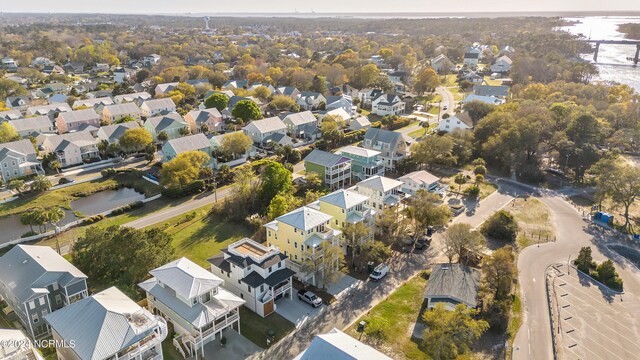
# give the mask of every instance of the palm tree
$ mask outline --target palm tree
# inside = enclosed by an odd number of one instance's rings
[[[43,192],[49,189],[52,185],[50,180],[46,177],[42,175],[39,176],[38,176],[31,182],[30,187],[31,191],[38,192]]]
[[[454,182],[459,185],[459,191],[457,192],[460,192],[461,188],[462,185],[466,183],[466,178],[464,174],[462,173],[460,173],[456,175],[454,179]]]
[[[61,166],[60,162],[58,161],[53,161],[49,163],[49,168],[56,171],[57,174],[59,174]]]
[[[60,254],[60,248],[58,235],[57,224],[64,219],[65,213],[63,209],[59,207],[53,207],[46,210],[44,215],[47,221],[55,228],[57,252]]]
[[[20,218],[20,223],[23,225],[28,225],[30,226],[30,230],[33,234],[33,225],[36,224],[35,221],[35,214],[33,211],[29,210],[21,215]]]
[[[25,183],[23,180],[17,179],[13,179],[8,182],[7,187],[10,190],[14,190],[18,191],[19,194],[22,194],[22,192],[25,188]]]

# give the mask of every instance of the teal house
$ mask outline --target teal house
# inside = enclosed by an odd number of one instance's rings
[[[382,154],[378,151],[354,146],[346,146],[335,153],[341,155],[344,157],[351,159],[351,170],[352,178],[356,181],[361,181],[374,176],[384,176],[385,171],[384,162],[378,155]]]

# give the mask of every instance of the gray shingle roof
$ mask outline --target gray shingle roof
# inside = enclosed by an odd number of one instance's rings
[[[66,123],[82,122],[86,121],[99,120],[99,116],[92,107],[88,109],[85,109],[61,113],[57,116],[60,118]]]
[[[304,111],[302,112],[289,114],[283,119],[291,121],[294,126],[298,126],[306,124],[317,123],[317,119],[316,118],[311,111]]]
[[[0,145],[0,150],[5,149],[5,148],[25,155],[35,155],[36,152],[30,140],[26,139],[15,141],[14,142],[2,143]]]
[[[123,135],[126,130],[134,128],[140,128],[139,124],[135,121],[132,121],[123,123],[105,126],[100,127],[97,136],[101,139],[107,139],[110,143],[115,141],[119,139]]]
[[[152,96],[147,92],[136,92],[138,93],[126,94],[114,96],[114,101],[117,103],[127,102],[131,102],[135,101],[139,99],[146,100],[151,98]]]
[[[110,116],[114,116],[132,114],[138,114],[142,111],[135,103],[130,102],[126,103],[118,104],[106,106],[103,110],[108,110],[110,115]]]
[[[4,111],[0,112],[0,119],[12,120],[17,119],[22,117],[20,110],[7,110],[9,111]]]
[[[48,246],[17,245],[0,258],[0,282],[4,284],[15,296],[19,303],[23,303],[28,300],[37,292],[47,291],[46,287],[56,282],[64,286],[81,279],[85,279],[88,277]]]
[[[47,315],[45,319],[60,336],[64,340],[69,344],[72,339],[76,344],[71,348],[81,360],[100,360],[108,358],[134,344],[151,334],[158,323],[158,319],[147,310],[141,307],[114,286],[90,297],[79,301]]]
[[[79,146],[84,146],[98,143],[91,134],[90,132],[86,131],[77,131],[79,132],[68,133],[59,135],[47,136],[42,143],[44,147],[52,151],[56,150],[60,150],[64,148],[60,145],[71,143],[75,143]]]
[[[160,109],[171,108],[175,108],[175,104],[171,98],[161,98],[159,99],[152,99],[144,101],[142,105],[146,105],[147,108],[152,111],[155,110]]]
[[[192,111],[187,114],[190,117],[194,120],[197,125],[199,125],[209,120],[210,117],[222,118],[222,116],[219,110],[215,108],[210,108],[212,109],[196,110]]]
[[[460,264],[450,264],[437,264],[433,266],[425,292],[424,298],[447,298],[452,299],[458,302],[462,302],[471,307],[477,307],[477,295],[480,278],[480,271]]]
[[[503,85],[498,86],[484,85],[477,85],[473,87],[474,94],[484,96],[507,97],[509,88]]]
[[[286,129],[285,124],[277,117],[271,117],[266,119],[253,121],[247,126],[254,126],[260,133],[265,133],[273,131],[282,130]]]
[[[73,104],[73,108],[79,107],[82,106],[94,107],[97,105],[111,105],[115,102],[109,97],[101,97],[97,98],[80,100],[76,100]]]
[[[64,103],[58,103],[54,104],[30,107],[27,110],[27,114],[32,115],[45,115],[52,111],[55,112],[68,112],[72,111],[68,104]]]
[[[151,117],[147,120],[157,132],[159,132],[165,129],[175,123],[178,123],[184,126],[187,126],[187,124],[179,113],[170,113],[170,114],[158,116]]]
[[[201,133],[197,134],[169,140],[167,142],[164,146],[171,146],[174,150],[177,155],[184,152],[198,150],[211,147],[211,143],[205,135]]]
[[[398,142],[402,140],[402,134],[398,132],[392,131],[376,128],[369,128],[365,134],[364,139],[366,140],[370,140],[374,146],[378,143],[383,143],[391,145],[391,149],[393,149],[397,146]],[[362,145],[366,147],[366,142]]]

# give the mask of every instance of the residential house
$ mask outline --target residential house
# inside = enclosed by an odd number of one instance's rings
[[[343,85],[333,87],[329,90],[332,95],[345,95],[351,98],[351,99],[358,98],[359,98],[359,90],[347,84],[343,84]]]
[[[26,112],[26,116],[47,116],[50,122],[53,122],[57,116],[61,113],[66,112],[71,112],[72,110],[67,103],[55,103],[54,104],[38,106],[29,107]]]
[[[438,303],[442,303],[447,309],[452,310],[459,304],[463,304],[470,308],[476,308],[478,304],[477,298],[480,281],[480,271],[466,266],[462,264],[456,264],[444,263],[442,264],[435,264],[432,268],[430,277],[424,294],[424,298],[428,309],[432,308]]]
[[[430,192],[434,192],[438,190],[440,186],[438,177],[428,172],[423,170],[418,170],[405,175],[398,178],[398,180],[403,182],[402,189],[403,192],[411,195],[415,195],[418,191],[422,190]]]
[[[48,104],[67,104],[67,99],[68,101],[69,96],[64,94],[55,94],[50,97],[46,100],[50,103]]]
[[[211,265],[210,269],[212,273],[224,280],[224,287],[228,290],[246,301],[245,306],[264,318],[274,312],[277,306],[276,300],[285,297],[293,299],[292,277],[296,272],[286,267],[287,256],[274,247],[268,247],[246,237],[233,243],[217,255],[207,260]]]
[[[278,87],[276,90],[276,94],[280,95],[284,95],[296,100],[300,97],[301,93],[297,88],[290,86],[284,86],[282,87]]]
[[[225,82],[221,88],[225,90],[243,89],[247,89],[249,84],[248,80],[229,80]]]
[[[100,117],[92,107],[88,109],[78,110],[67,112],[59,113],[55,121],[56,127],[58,134],[62,134],[68,132],[78,131],[81,125],[89,125],[98,128],[100,127]]]
[[[259,100],[254,97],[250,96],[245,97],[239,96],[235,96],[235,95],[229,98],[228,106],[228,110],[231,112],[235,106],[239,101],[247,100],[251,101],[255,103],[260,107],[262,107],[263,103]]]
[[[350,121],[349,126],[349,130],[356,131],[356,130],[367,129],[371,127],[371,124],[367,116],[360,116]]]
[[[478,49],[473,48],[475,49],[468,49],[464,54],[463,60],[463,64],[469,67],[474,68],[478,66],[479,60],[481,53],[482,52]]]
[[[497,97],[503,99],[507,97],[509,89],[508,86],[502,85],[497,86],[485,85],[476,85],[473,89],[475,95],[486,96],[492,96]]]
[[[50,133],[55,133],[56,131],[52,122],[48,116],[36,116],[34,117],[24,118],[13,120],[8,121],[16,130],[20,136],[24,138],[32,135],[35,133],[39,134]]]
[[[28,95],[22,95],[20,96],[13,96],[7,97],[6,102],[6,106],[10,109],[18,110],[22,112],[26,111],[29,106],[31,106],[32,100],[33,102],[33,97]]]
[[[243,154],[232,154],[231,159],[224,157],[225,162],[219,162],[220,159],[216,157],[214,167],[218,170],[222,165],[226,165],[232,167],[240,165],[247,161],[248,157],[255,154],[255,149],[253,146]],[[224,138],[233,134],[239,133],[243,133],[242,129],[237,131],[231,132],[216,135],[214,134],[208,134],[207,137],[211,145],[212,149],[212,155],[214,156],[220,153],[222,144]]]
[[[45,360],[36,348],[31,341],[22,330],[16,329],[0,329],[0,349],[0,359],[13,360],[29,359],[30,360]]]
[[[120,84],[127,82],[128,82],[132,79],[134,79],[137,72],[137,70],[135,69],[124,67],[117,67],[113,72],[113,78],[115,83]]]
[[[200,133],[199,134],[191,135],[168,140],[162,147],[162,156],[163,162],[167,162],[173,159],[182,153],[192,151],[200,151],[206,154],[210,157],[212,156],[212,146],[208,138],[204,134]],[[209,164],[213,166],[213,163]]]
[[[353,224],[362,223],[368,226],[370,229],[369,239],[373,239],[375,223],[375,210],[366,205],[368,197],[353,191],[341,189],[321,197],[316,201],[306,206],[316,209],[333,217],[330,225],[333,229],[344,231],[347,224]],[[353,250],[352,245],[344,245],[343,249],[346,254],[351,255]],[[348,243],[349,239],[343,239],[342,243]],[[344,237],[344,233],[340,236]]]
[[[474,71],[467,71],[462,74],[461,78],[471,83],[476,85],[484,83],[484,77],[480,75]]]
[[[161,56],[157,54],[151,54],[149,55],[148,55],[143,58],[143,62],[146,67],[151,67],[151,66],[159,64],[161,60]]]
[[[438,127],[438,131],[446,132],[450,133],[458,129],[462,130],[471,129],[474,127],[473,121],[467,111],[449,117],[445,119],[440,120]]]
[[[209,109],[199,110],[195,110],[191,111],[184,116],[184,120],[186,121],[190,128],[192,133],[198,133],[202,132],[202,126],[205,124],[209,132],[219,132],[224,130],[224,126],[225,124],[223,120],[222,115],[216,108],[211,108]]]
[[[304,110],[314,110],[319,108],[321,103],[324,103],[326,106],[327,100],[322,94],[314,92],[307,91],[303,91],[297,99],[296,101],[300,108]]]
[[[127,130],[132,129],[140,128],[139,123],[135,121],[125,122],[125,123],[102,126],[97,132],[96,137],[102,141],[106,141],[110,144],[117,143],[122,136]]]
[[[268,145],[268,143],[272,142],[276,143],[284,137],[288,137],[286,134],[287,128],[284,122],[277,117],[272,117],[264,119],[252,121],[243,128],[244,133],[250,137],[251,137],[254,143],[264,146]]]
[[[176,106],[171,98],[163,98],[159,99],[152,99],[146,100],[139,106],[142,112],[142,116],[146,117],[150,117],[155,116],[160,114],[164,115],[176,111]]]
[[[69,74],[80,74],[84,73],[85,64],[80,62],[69,62],[63,65],[63,67],[64,71]]]
[[[297,113],[293,113],[286,115],[282,121],[286,126],[286,131],[293,138],[311,141],[315,140],[322,136],[318,126],[318,120],[310,110]]]
[[[379,156],[383,161],[386,170],[393,171],[398,161],[406,157],[409,150],[406,140],[402,133],[376,128],[369,128],[365,134],[362,146],[366,149],[374,150],[382,152]]]
[[[0,111],[0,122],[7,120],[13,120],[18,119],[22,117],[22,114],[20,110],[8,110],[6,111]]]
[[[226,95],[228,99],[229,99],[235,95],[231,90],[224,90],[220,91],[218,90],[209,90],[204,96],[204,98],[205,100],[211,96],[211,95],[219,93],[220,94]]]
[[[304,350],[292,360],[324,360],[328,359],[339,360],[391,360],[391,358],[370,346],[363,343],[335,328],[325,334],[317,335],[312,341],[308,348]]]
[[[268,246],[274,246],[288,257],[287,267],[296,272],[295,276],[299,279],[313,284],[317,284],[316,274],[309,274],[302,271],[300,264],[307,255],[306,251],[315,253],[323,242],[327,241],[335,245],[339,245],[339,238],[342,231],[331,228],[332,216],[307,206],[303,206],[279,217],[272,221],[264,225],[267,233],[267,242]]]
[[[472,101],[477,101],[493,105],[499,105],[503,104],[506,100],[493,96],[484,96],[472,94],[470,94],[462,101],[464,105],[465,104]]]
[[[362,106],[371,106],[373,100],[378,97],[384,93],[381,89],[362,89],[364,90],[360,90],[359,95],[360,101]]]
[[[348,96],[344,95],[337,96],[326,96],[326,105],[325,110],[330,111],[336,109],[342,109],[351,116],[354,112],[352,98]]]
[[[35,93],[37,97],[44,98],[48,98],[56,94],[60,94],[68,92],[70,88],[70,86],[66,84],[62,83],[58,83],[54,82],[55,83],[50,83],[38,89]]]
[[[54,64],[44,65],[42,72],[49,75],[54,74],[65,74],[65,72],[64,68],[58,65]]]
[[[495,63],[491,65],[491,70],[492,72],[501,73],[508,73],[510,70],[513,62],[508,56],[504,55],[498,58],[493,62]]]
[[[76,302],[45,317],[46,322],[50,325],[55,343],[58,360],[119,359],[117,360],[163,360],[162,342],[168,335],[167,322],[162,317],[154,315],[139,305],[115,287],[111,287],[96,294]]]
[[[6,57],[1,60],[2,68],[8,71],[16,71],[19,65],[17,61],[10,57]]]
[[[79,131],[60,135],[46,136],[42,144],[44,154],[55,153],[57,159],[63,167],[81,164],[85,161],[99,159],[98,142],[89,131]]]
[[[373,176],[356,184],[355,186],[349,189],[368,197],[366,204],[367,205],[374,209],[382,210],[385,208],[398,206],[406,196],[402,190],[403,182],[385,177],[379,176]]]
[[[147,92],[137,92],[137,93],[118,95],[113,97],[114,102],[117,104],[125,103],[129,102],[133,102],[137,104],[141,104],[143,101],[151,99],[153,97]]]
[[[512,47],[508,45],[504,46],[500,49],[499,55],[503,55],[512,56],[515,54],[515,49]]]
[[[19,140],[0,144],[0,178],[6,184],[10,179],[33,174],[44,174],[41,164],[38,160],[36,151],[31,141],[27,139]]]
[[[380,157],[381,152],[379,151],[353,146],[348,146],[343,148],[342,148],[336,152],[337,155],[341,155],[350,159],[351,159],[351,170],[352,178],[357,181],[363,180],[373,176],[384,176],[385,169],[384,162]]]
[[[396,94],[382,94],[372,100],[372,113],[380,116],[393,115],[402,115],[405,111],[405,104],[402,100],[400,96]]]
[[[351,160],[347,157],[316,149],[315,149],[304,158],[304,162],[306,173],[316,173],[324,184],[331,189],[341,188],[347,186],[351,183]]]
[[[36,58],[32,60],[31,64],[36,67],[43,67],[49,65],[53,65],[56,63],[55,62],[46,57],[36,57]]]
[[[130,117],[137,121],[141,119],[141,111],[139,107],[134,103],[128,102],[130,103],[124,103],[105,106],[102,111],[102,120],[107,123],[112,123],[121,119],[125,117]]]
[[[321,117],[321,121],[322,119],[323,121],[326,116],[331,116],[335,118],[339,121],[343,121],[346,125],[347,124],[349,123],[351,119],[351,115],[343,109],[342,108],[338,108],[325,112]]]
[[[140,288],[145,291],[148,307],[151,312],[161,316],[171,323],[177,336],[173,337],[173,342],[184,357],[204,357],[204,346],[221,335],[223,330],[235,326],[240,331],[240,319],[239,308],[247,302],[222,287],[224,281],[220,278],[184,257],[150,271],[151,278],[139,284]]]
[[[81,100],[75,100],[71,108],[76,109],[80,107],[85,107],[97,109],[101,109],[102,107],[114,104],[113,100],[109,97],[95,97],[97,98],[92,98]]]
[[[176,89],[179,84],[179,82],[174,82],[170,83],[165,83],[159,84],[155,87],[154,92],[155,90],[155,96],[157,97],[166,95],[169,92],[175,89]]]
[[[431,67],[439,73],[448,73],[455,70],[455,66],[446,55],[442,54],[439,55],[431,59],[430,62]]]
[[[86,276],[50,247],[46,246],[17,245],[4,254],[0,259],[0,296],[17,316],[28,335],[33,339],[39,339],[50,335],[50,330],[43,318],[47,315],[88,296]]]
[[[148,118],[144,123],[144,127],[152,136],[155,142],[159,142],[158,135],[162,132],[166,133],[168,139],[174,139],[183,136],[181,133],[184,128],[188,128],[188,124],[184,120],[178,113],[173,112],[166,115],[161,115]]]
[[[256,88],[261,87],[266,87],[269,92],[269,96],[270,96],[277,91],[276,90],[271,84],[267,83],[261,83],[257,82],[259,83],[254,83],[249,86],[248,90],[250,91],[254,91]]]

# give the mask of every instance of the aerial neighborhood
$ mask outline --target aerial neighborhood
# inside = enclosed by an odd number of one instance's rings
[[[632,299],[640,295],[638,224],[640,187],[637,86],[597,81],[599,66],[575,55],[591,56],[593,40],[560,29],[572,23],[562,18],[538,17],[391,19],[267,17],[263,18],[129,15],[50,15],[54,22],[45,23],[44,17],[0,14],[0,212],[0,359],[118,360],[205,359],[495,359],[608,358],[602,348],[610,348],[617,358],[632,358],[640,349],[631,339],[639,336]],[[640,31],[629,24],[619,31]]]

